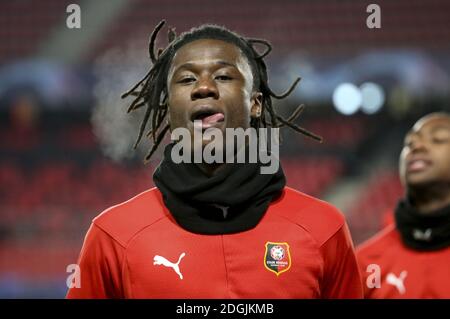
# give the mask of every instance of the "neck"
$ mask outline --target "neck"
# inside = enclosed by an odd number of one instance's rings
[[[223,161],[223,162],[216,163],[216,162],[209,164],[203,162],[197,164],[200,169],[203,173],[209,177],[213,176],[217,171],[219,171],[225,167],[227,163],[226,162],[226,161],[228,157],[226,149],[223,153],[224,154]],[[246,144],[237,150],[233,150],[233,156],[235,159],[237,155],[241,150],[244,151],[245,149],[244,147],[248,144],[246,140]]]
[[[225,167],[225,163],[215,163],[213,164],[199,163],[198,166],[203,173],[209,177],[213,176],[216,172],[224,167]]]
[[[423,214],[429,214],[435,211],[443,208],[450,205],[450,183],[437,183],[431,186],[429,184],[425,187],[420,187],[414,188],[412,187],[408,189],[408,197],[410,198],[412,206],[416,207],[417,211]]]

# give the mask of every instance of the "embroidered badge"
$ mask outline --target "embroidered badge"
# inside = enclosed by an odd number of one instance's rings
[[[287,243],[267,242],[265,245],[265,249],[264,264],[265,268],[279,276],[280,274],[289,270],[291,266],[291,258],[289,249],[289,245]]]

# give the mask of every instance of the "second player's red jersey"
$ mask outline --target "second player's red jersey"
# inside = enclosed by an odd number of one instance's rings
[[[450,247],[433,251],[418,251],[405,246],[395,225],[391,225],[374,237],[359,247],[357,251],[358,260],[360,265],[364,283],[366,283],[367,278],[374,272],[366,270],[369,265],[375,265],[379,267],[380,271],[380,288],[375,287],[371,288],[365,284],[365,298],[385,298],[450,298]]]

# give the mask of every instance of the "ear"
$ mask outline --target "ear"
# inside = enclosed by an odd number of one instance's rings
[[[262,98],[263,96],[261,92],[254,92],[252,93],[251,102],[251,107],[250,114],[252,118],[258,118],[261,116],[262,108]]]

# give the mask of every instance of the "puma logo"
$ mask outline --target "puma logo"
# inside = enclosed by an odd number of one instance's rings
[[[182,281],[183,277],[183,276],[180,271],[179,266],[181,260],[185,255],[184,251],[179,257],[178,261],[177,263],[173,263],[169,261],[165,258],[161,256],[157,255],[154,256],[153,261],[153,265],[162,265],[166,267],[172,268],[179,276]]]
[[[223,217],[224,219],[226,218],[228,214],[228,210],[229,208],[228,206],[224,206],[216,204],[212,204],[212,206],[218,208],[222,210]]]
[[[402,271],[398,277],[394,274],[393,273],[389,273],[386,278],[386,282],[396,287],[398,290],[400,294],[404,294],[406,290],[405,291],[404,281],[407,275],[407,271]]]
[[[432,230],[429,228],[424,231],[423,231],[419,229],[414,229],[413,231],[413,235],[414,239],[424,241],[429,241],[431,240]]]

